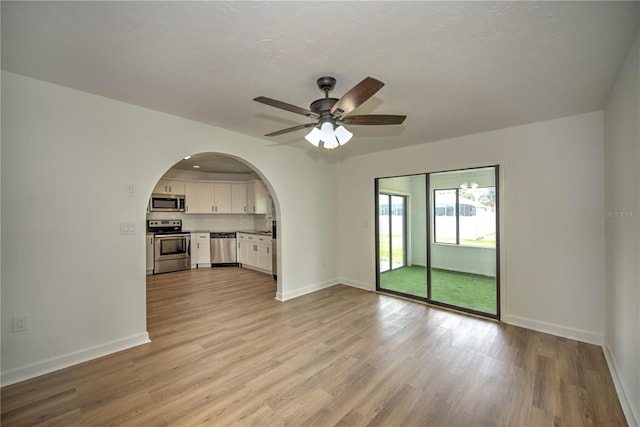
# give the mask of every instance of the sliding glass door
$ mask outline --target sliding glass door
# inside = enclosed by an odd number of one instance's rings
[[[426,183],[424,175],[410,176],[378,179],[378,241],[379,289],[426,298],[426,247],[424,243],[426,238]]]
[[[378,250],[377,289],[494,318],[499,318],[499,251],[497,166],[400,177],[376,179],[377,209],[378,213],[377,228]]]
[[[497,225],[496,192],[496,168],[492,167],[429,174],[430,214],[431,237],[430,241],[430,274],[431,300],[449,306],[466,309],[497,316],[498,312],[497,285]]]

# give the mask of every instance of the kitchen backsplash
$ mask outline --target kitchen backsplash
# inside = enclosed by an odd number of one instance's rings
[[[181,219],[183,224],[183,230],[188,231],[227,231],[250,230],[270,230],[271,223],[266,224],[266,215],[219,214],[215,215],[174,213],[166,212],[152,212],[147,214],[147,219]]]

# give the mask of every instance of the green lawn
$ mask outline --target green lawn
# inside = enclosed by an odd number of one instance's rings
[[[393,234],[392,238],[394,243],[392,250],[393,263],[403,264],[404,262],[403,246],[402,235]],[[379,242],[380,245],[379,250],[379,259],[384,260],[389,260],[389,234],[380,234],[379,237],[380,241]]]
[[[493,314],[497,313],[496,279],[492,277],[436,269],[432,269],[432,299],[454,305]],[[426,268],[422,266],[410,266],[380,274],[380,286],[384,289],[393,290],[417,296],[426,297]]]

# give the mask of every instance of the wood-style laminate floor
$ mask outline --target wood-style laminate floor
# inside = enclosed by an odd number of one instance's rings
[[[276,283],[267,275],[237,268],[218,268],[194,270],[148,277],[148,327],[151,343],[1,389],[1,426],[70,425],[193,426],[201,425],[380,426],[622,426],[626,424],[600,347],[467,316],[345,286],[338,286],[285,302],[274,301]]]

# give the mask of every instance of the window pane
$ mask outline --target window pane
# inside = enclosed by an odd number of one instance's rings
[[[434,227],[434,238],[436,243],[457,243],[456,226],[456,190],[435,190],[434,195],[435,214]]]
[[[495,213],[495,187],[484,187],[464,189],[459,190],[460,217],[459,221],[460,245],[487,247],[495,247],[496,218]]]

